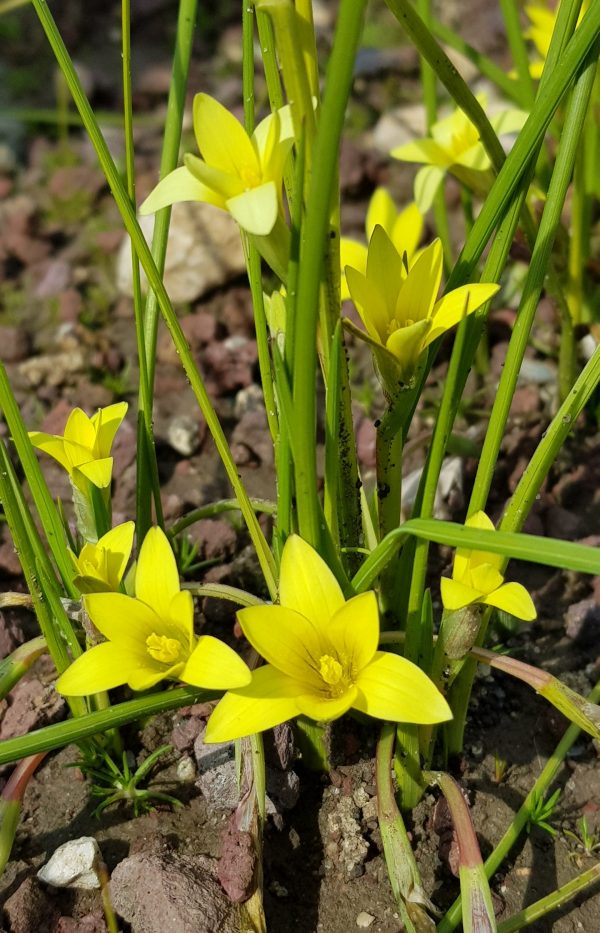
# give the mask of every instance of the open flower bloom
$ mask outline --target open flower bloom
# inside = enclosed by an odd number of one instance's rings
[[[431,136],[408,143],[392,150],[391,155],[399,160],[420,163],[426,166],[417,173],[414,188],[416,202],[423,214],[429,209],[446,172],[450,172],[477,194],[485,194],[489,186],[491,161],[480,139],[478,130],[461,109],[457,109],[450,115],[431,126]],[[491,116],[490,122],[498,136],[521,130],[528,115],[522,111],[513,109]],[[484,109],[487,103],[485,96],[481,95],[478,99]]]
[[[526,38],[531,40],[540,56],[539,60],[532,62],[529,70],[533,79],[540,79],[550,45],[560,3],[551,8],[544,2],[534,2],[525,5],[524,10],[531,24],[524,34]],[[578,25],[589,7],[589,0],[583,0]]]
[[[128,408],[127,403],[121,402],[99,409],[90,419],[81,408],[75,408],[70,414],[66,424],[63,437],[39,432],[30,432],[29,436],[32,444],[58,461],[67,471],[74,485],[84,491],[88,481],[102,490],[111,484],[113,460],[111,450],[116,433],[124,418]]]
[[[376,351],[382,351],[394,359],[403,379],[408,380],[414,373],[421,355],[430,343],[479,308],[498,291],[499,286],[493,283],[465,285],[437,299],[442,276],[443,254],[440,240],[436,239],[430,246],[425,247],[408,271],[403,260],[382,227],[376,226],[369,244],[366,275],[351,266],[345,269],[350,293],[366,329],[367,334],[351,327],[353,333],[367,340]],[[383,374],[382,355],[376,352],[377,362]]]
[[[412,202],[399,213],[388,191],[382,186],[374,191],[369,203],[365,224],[367,240],[369,242],[376,226],[382,227],[401,256],[405,255],[409,268],[414,258],[423,232],[423,217],[416,204]],[[368,250],[366,245],[350,238],[341,238],[340,251],[342,272],[341,287],[341,300],[348,300],[350,294],[345,275],[345,266],[351,266],[364,274],[366,270]]]
[[[184,156],[185,164],[165,177],[142,204],[140,210],[141,214],[148,214],[179,201],[202,201],[228,211],[246,232],[260,236],[267,236],[275,226],[281,202],[281,189],[284,165],[293,144],[293,131],[289,107],[282,108],[266,117],[250,137],[238,120],[215,99],[202,93],[195,96],[193,107],[193,123],[197,143],[202,159],[190,153]]]
[[[537,614],[530,595],[522,585],[516,582],[504,583],[504,578],[499,570],[503,562],[503,557],[496,554],[465,549],[457,549],[454,561],[452,578],[441,577],[441,594],[444,608],[450,611],[455,611],[475,603],[479,603],[495,607],[526,621],[534,620]],[[468,527],[494,531],[494,524],[484,512],[479,511],[467,519],[464,524]]]
[[[135,522],[129,521],[113,528],[99,539],[97,543],[86,542],[77,557],[72,551],[68,551],[76,571],[75,584],[81,593],[110,592],[118,591],[132,550]]]
[[[293,535],[286,542],[281,559],[280,604],[252,607],[238,611],[238,619],[247,638],[268,663],[254,671],[249,685],[228,692],[217,706],[209,721],[205,736],[206,742],[222,742],[265,730],[301,714],[318,721],[335,720],[352,707],[371,716],[386,720],[431,724],[452,718],[449,707],[437,688],[417,666],[402,657],[378,650],[379,624],[377,602],[374,592],[364,593],[346,601],[332,572],[316,552],[298,536]]]
[[[251,674],[245,663],[231,648],[212,636],[195,636],[193,628],[193,600],[189,591],[180,590],[176,561],[166,536],[159,528],[151,528],[147,534],[140,550],[135,579],[135,598],[119,593],[104,592],[87,595],[84,599],[85,608],[94,625],[107,640],[85,652],[59,677],[56,686],[58,691],[68,696],[80,696],[110,689],[126,683],[134,690],[147,690],[163,679],[177,680],[208,689],[224,689],[243,686],[250,682]]]

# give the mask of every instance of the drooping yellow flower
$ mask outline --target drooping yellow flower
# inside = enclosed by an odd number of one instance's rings
[[[332,572],[316,552],[298,536],[292,535],[286,542],[281,559],[280,604],[246,608],[238,612],[239,621],[248,640],[268,663],[254,671],[249,685],[228,692],[217,706],[209,721],[205,736],[206,742],[222,742],[262,731],[302,714],[318,721],[329,721],[339,717],[351,708],[384,720],[431,724],[452,718],[449,708],[439,691],[418,667],[402,657],[378,650],[379,624],[377,602],[374,592],[364,593],[346,601]]]
[[[130,521],[114,527],[99,539],[97,543],[85,542],[78,556],[68,550],[76,572],[74,582],[81,593],[110,592],[118,591],[131,553],[135,527],[134,522]]]
[[[151,528],[147,534],[140,550],[135,579],[135,597],[109,592],[94,593],[84,597],[85,608],[94,625],[107,640],[85,652],[58,679],[56,686],[58,691],[68,696],[80,696],[107,690],[126,683],[134,690],[147,690],[163,679],[176,680],[209,689],[226,689],[230,687],[241,687],[250,682],[250,671],[240,657],[224,643],[210,635],[196,637],[193,628],[193,600],[189,591],[180,590],[176,561],[166,536],[159,528]]]
[[[534,2],[524,5],[525,12],[530,21],[530,25],[524,34],[526,38],[530,39],[534,45],[540,57],[530,65],[530,73],[533,79],[540,79],[551,42],[560,3],[552,8],[542,2]],[[583,0],[578,24],[589,7],[589,0]]]
[[[457,108],[451,115],[435,123],[431,128],[431,136],[416,140],[393,149],[391,155],[399,160],[424,164],[424,168],[417,173],[414,186],[415,200],[421,212],[426,214],[447,171],[451,173],[477,194],[485,194],[491,180],[491,162],[481,141],[477,129],[462,110]],[[527,117],[526,113],[513,109],[491,116],[490,121],[497,135],[512,133],[521,129]],[[488,105],[485,96],[481,95],[477,98],[484,109]]]
[[[184,156],[184,165],[162,179],[141,206],[140,213],[148,214],[179,201],[199,201],[211,204],[229,212],[246,232],[260,236],[267,236],[275,226],[281,203],[281,190],[284,165],[293,144],[293,132],[289,107],[282,108],[266,117],[250,137],[237,119],[215,99],[202,93],[195,96],[193,107],[193,122],[196,139],[202,159],[190,153]]]
[[[52,456],[66,469],[75,487],[84,490],[88,481],[102,490],[111,484],[113,459],[110,454],[115,435],[123,420],[128,408],[127,403],[121,402],[99,409],[90,419],[81,408],[75,408],[69,415],[63,436],[52,435],[42,432],[28,432],[32,445]]]
[[[412,377],[423,352],[435,339],[480,307],[498,291],[499,286],[493,283],[465,285],[437,299],[442,275],[443,256],[441,242],[437,239],[422,251],[411,267],[407,270],[402,258],[382,227],[376,226],[369,244],[366,275],[351,266],[345,269],[350,293],[368,333],[352,328],[353,333],[367,340],[375,351],[379,367],[383,371],[383,353],[395,361],[396,367],[405,381]]]
[[[534,605],[528,592],[521,584],[515,582],[505,583],[499,569],[502,565],[503,559],[501,555],[458,548],[455,555],[452,578],[441,577],[441,594],[444,608],[450,611],[455,611],[475,603],[483,604],[495,607],[526,621],[532,621],[537,615]],[[494,524],[484,512],[479,511],[468,518],[465,523],[466,527],[488,530],[494,530]]]
[[[408,265],[411,265],[421,238],[423,229],[423,217],[417,205],[413,201],[398,213],[391,196],[385,187],[378,187],[370,198],[365,225],[368,243],[376,226],[381,226],[385,231],[401,256],[406,254]],[[368,250],[366,245],[350,238],[341,238],[340,251],[342,272],[341,285],[341,300],[347,300],[350,296],[345,274],[345,266],[351,266],[364,274],[366,271]]]

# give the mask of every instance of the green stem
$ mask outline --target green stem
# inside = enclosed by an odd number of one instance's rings
[[[505,25],[510,50],[516,69],[522,96],[522,105],[529,110],[535,101],[535,87],[530,73],[528,52],[520,22],[519,9],[515,0],[499,0]]]
[[[296,491],[300,532],[307,541],[318,548],[321,541],[321,511],[317,495],[318,483],[316,460],[316,340],[320,285],[334,184],[337,174],[338,153],[344,116],[353,76],[353,65],[362,29],[365,0],[341,0],[334,41],[328,67],[323,105],[314,147],[314,164],[319,165],[319,171],[312,174],[305,218],[298,283],[293,372],[293,393],[297,438],[295,464]]]
[[[203,519],[215,517],[229,511],[240,511],[240,505],[237,499],[224,499],[199,507],[176,521],[169,530],[168,535],[171,539],[190,526]],[[250,498],[250,504],[256,512],[272,515],[276,513],[277,507],[273,501],[269,500]]]
[[[533,923],[552,911],[562,907],[580,893],[600,879],[600,863],[594,866],[563,885],[548,895],[525,908],[507,920],[498,925],[498,933],[513,933]]]

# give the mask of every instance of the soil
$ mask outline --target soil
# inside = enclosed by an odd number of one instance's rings
[[[0,266],[0,352],[28,427],[60,433],[72,404],[91,410],[124,397],[131,407],[115,451],[114,521],[133,515],[135,463],[135,343],[131,300],[117,289],[115,271],[122,235],[118,217],[87,143],[74,131],[66,149],[37,125],[18,125],[8,144],[11,157],[0,169]],[[203,707],[179,711],[124,731],[126,746],[139,762],[167,741],[173,746],[156,771],[150,787],[181,799],[182,808],[163,806],[135,818],[124,803],[95,816],[89,785],[76,766],[77,750],[71,747],[48,756],[28,786],[12,857],[0,881],[0,901],[6,933],[105,930],[99,892],[51,889],[35,881],[36,871],[62,843],[85,835],[96,838],[109,873],[134,853],[156,854],[157,865],[194,865],[214,878],[230,813],[201,791],[195,742],[210,709]],[[300,795],[269,817],[264,840],[265,909],[270,933],[345,933],[355,927],[390,933],[402,928],[386,874],[376,816],[372,733],[348,716],[334,727],[332,773],[314,774],[294,760]],[[476,682],[463,759],[450,764],[467,794],[484,857],[499,840],[560,738],[567,721],[523,685],[483,669]],[[260,395],[248,289],[235,273],[176,308],[233,446],[240,473],[251,495],[270,498],[274,491],[273,459]],[[600,831],[600,776],[597,745],[584,736],[573,746],[554,785],[562,790],[552,820],[555,836],[535,826],[522,838],[492,885],[497,915],[503,920],[593,864],[568,835],[582,815]],[[510,571],[532,591],[540,615],[535,625],[495,633],[516,657],[544,667],[584,694],[599,676],[600,580],[521,564]],[[156,431],[165,516],[171,522],[191,509],[230,495],[227,482],[166,334],[159,337],[156,383]],[[525,530],[599,544],[600,435],[592,412],[580,420],[535,505]],[[543,299],[525,376],[518,390],[492,493],[491,516],[500,512],[548,422],[555,403],[557,327],[554,309]],[[452,844],[434,793],[429,792],[407,823],[427,891],[440,911],[448,907],[457,893]],[[189,530],[205,566],[193,579],[216,579],[260,592],[259,573],[240,522],[230,518],[205,521]],[[366,200],[375,185],[387,181],[395,193],[410,190],[410,176],[373,154],[357,128],[341,159],[347,232],[360,233]],[[191,86],[214,92],[228,105],[240,108],[237,14],[223,4],[220,23],[212,23],[194,67]],[[147,47],[137,66],[138,109],[153,114],[166,89],[163,19],[171,5],[140,1],[134,13]],[[402,103],[395,90],[399,73],[405,73],[410,96],[419,87],[415,61],[408,55],[400,59],[374,58],[359,79],[352,111],[358,127],[377,109]],[[484,381],[470,381],[456,433],[476,444],[482,433],[481,414],[490,405],[515,313],[509,308],[495,312],[489,323],[491,369]],[[377,392],[368,356],[351,344],[353,377],[362,388],[355,411],[363,482],[372,484]],[[38,662],[27,683],[35,684],[29,706],[16,690],[6,706],[14,721],[2,738],[65,716],[53,703],[48,666]],[[118,87],[86,47],[87,28],[65,3],[59,11],[73,47],[80,50],[97,105],[116,107]],[[598,887],[530,928],[538,933],[600,930]],[[422,464],[447,359],[443,352],[429,381],[408,442],[407,473]],[[156,128],[136,130],[140,198],[153,185],[159,139]],[[439,515],[461,520],[476,462],[467,457],[439,507]],[[198,623],[240,647],[230,606],[207,599],[200,608]],[[1,656],[35,633],[30,615],[12,609],[1,616]],[[3,591],[24,588],[6,532],[0,543],[0,578]],[[22,38],[12,45],[12,55],[39,76],[52,69],[39,43],[29,50]],[[62,471],[46,458],[42,466],[53,494],[68,502],[68,487]],[[431,586],[449,566],[450,551],[435,551]],[[503,48],[496,29],[490,49],[502,62]],[[326,16],[321,41],[329,42],[331,29]],[[501,781],[495,775],[500,761],[507,762]],[[470,4],[481,17],[486,3]],[[144,930],[123,920],[122,929]]]

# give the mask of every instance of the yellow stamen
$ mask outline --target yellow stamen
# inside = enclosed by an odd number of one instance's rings
[[[335,659],[328,655],[323,655],[319,660],[319,672],[324,681],[329,685],[333,686],[338,685],[343,675],[343,669],[341,664]]]
[[[256,170],[250,167],[245,166],[240,169],[240,177],[247,189],[258,187],[261,180]]]
[[[153,659],[163,663],[172,664],[178,660],[180,656],[182,646],[178,640],[154,633],[146,638],[146,646],[149,653]]]

